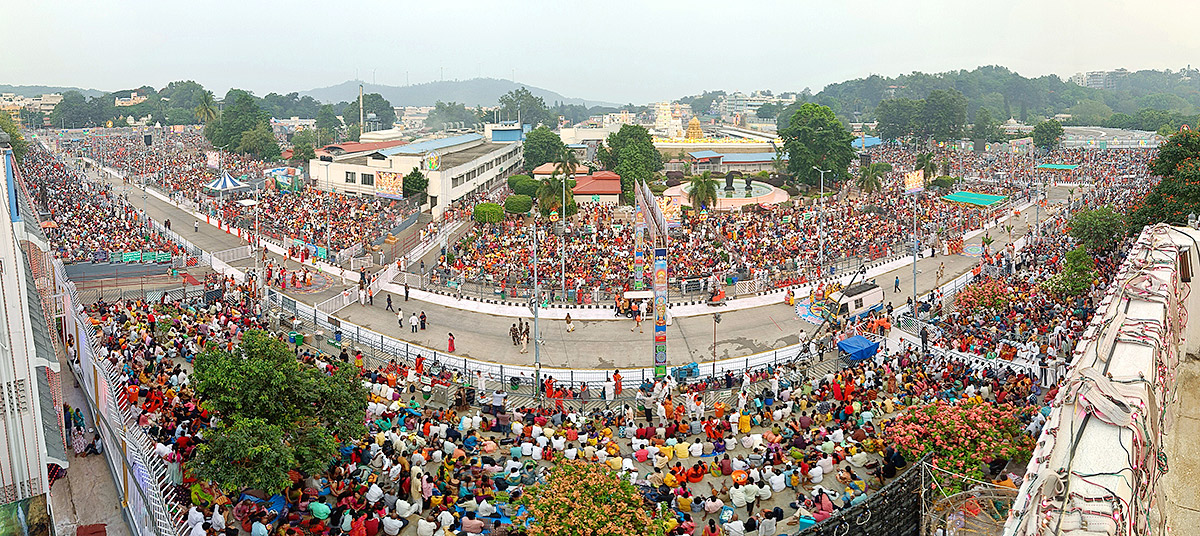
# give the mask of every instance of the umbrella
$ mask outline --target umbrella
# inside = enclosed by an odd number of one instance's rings
[[[58,224],[51,220],[49,221],[45,221],[40,224],[42,229],[49,228],[57,228]]]

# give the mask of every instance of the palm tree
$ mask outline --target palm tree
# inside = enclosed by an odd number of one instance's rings
[[[215,102],[212,93],[206,90],[201,92],[198,104],[195,110],[195,117],[203,124],[216,119],[218,114]]]
[[[882,178],[893,169],[890,163],[883,162],[874,162],[867,166],[862,168],[856,185],[865,193],[869,193],[879,191],[882,187]]]
[[[936,174],[937,168],[933,153],[926,152],[917,155],[916,162],[914,170],[922,170],[924,175],[924,180],[927,182],[933,179],[935,174]]]
[[[573,150],[564,147],[556,156],[554,170],[550,177],[544,180],[537,192],[540,207],[545,214],[563,207],[568,180],[573,177],[579,165],[577,155]],[[565,209],[561,210],[563,218],[570,216]],[[567,208],[572,204],[568,203]]]
[[[691,206],[697,210],[704,208],[712,207],[716,202],[718,198],[718,184],[716,180],[712,178],[710,171],[705,171],[701,175],[695,176],[689,181],[689,189],[687,197]]]

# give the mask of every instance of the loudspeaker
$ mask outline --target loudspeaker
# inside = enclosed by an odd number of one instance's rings
[[[144,145],[148,147],[152,145],[152,135],[150,134],[145,134],[144,137]]]
[[[866,152],[860,154],[860,167],[869,167],[872,161],[871,153],[864,153]]]

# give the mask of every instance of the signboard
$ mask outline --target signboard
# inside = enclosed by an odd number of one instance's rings
[[[440,154],[435,151],[431,151],[426,156],[423,162],[426,171],[436,171],[440,169]]]
[[[390,172],[380,171],[376,173],[376,195],[380,197],[395,199],[403,199],[403,175],[395,172]]]
[[[644,270],[645,266],[644,252],[645,248],[644,239],[646,225],[645,224],[645,213],[639,207],[635,213],[635,224],[634,259],[633,286],[634,290],[643,290],[644,286]]]
[[[655,248],[654,253],[654,278],[653,282],[654,298],[654,357],[655,377],[665,376],[667,363],[666,328],[667,293],[667,261],[665,248]]]
[[[924,190],[924,177],[923,170],[918,170],[904,174],[904,183],[905,193],[911,194],[920,192]]]
[[[210,169],[219,169],[220,163],[220,156],[218,151],[206,151],[206,167]]]
[[[327,251],[325,247],[317,247],[317,256],[322,259],[327,259],[328,255]]]

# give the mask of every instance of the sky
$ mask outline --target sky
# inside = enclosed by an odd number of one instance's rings
[[[55,0],[6,3],[4,31],[0,35],[0,80],[1,84],[73,86],[111,91],[192,78],[222,96],[229,87],[246,88],[260,95],[325,87],[355,78],[390,85],[482,77],[513,79],[574,98],[639,104],[696,94],[708,89],[794,91],[876,74],[890,76],[917,71],[928,73],[998,64],[1027,76],[1113,69],[1179,69],[1200,58],[1200,35],[1195,28],[1200,2],[1171,0],[1147,1],[1008,0],[1003,2],[945,1],[636,1],[571,2],[532,0],[513,2],[480,1],[264,0],[174,2],[133,0]]]

